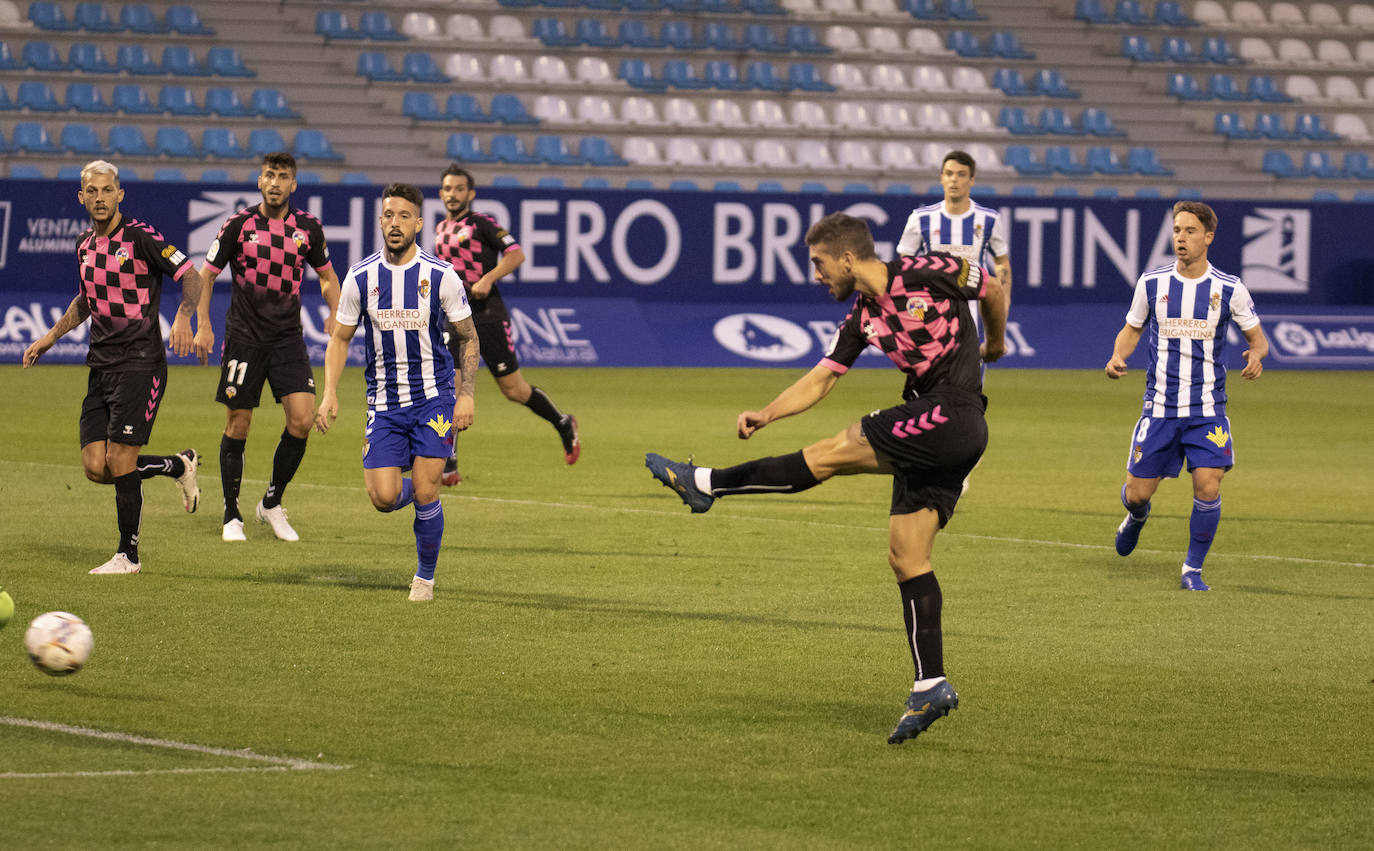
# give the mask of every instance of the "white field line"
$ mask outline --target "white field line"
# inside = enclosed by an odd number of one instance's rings
[[[497,504],[520,505],[536,507],[669,517],[687,517],[682,510],[646,509],[548,501],[464,495],[447,492],[440,495],[444,500]],[[1096,550],[1115,553],[1114,546],[1039,539],[971,534],[955,532],[941,532],[943,538],[956,538],[1068,549]],[[870,532],[886,534],[887,527],[751,516],[732,513],[713,514],[724,520]],[[1374,568],[1374,563],[1352,562],[1267,554],[1243,554],[1218,552],[1209,554],[1210,559],[1232,559],[1341,567]],[[292,481],[292,489],[316,489],[362,493],[362,487],[341,486]],[[0,458],[5,463],[54,469],[70,469],[70,465],[60,465]],[[1178,555],[1175,550],[1137,548],[1136,553],[1155,555]],[[267,480],[244,478],[243,483],[267,484]]]
[[[156,748],[185,751],[262,763],[267,765],[248,767],[217,767],[170,769],[91,771],[44,772],[38,773],[8,772],[0,773],[0,779],[67,777],[126,776],[152,774],[179,774],[223,772],[335,770],[344,770],[352,766],[309,761],[301,759],[260,754],[247,749],[235,750],[75,726],[51,722],[0,715],[0,724],[16,727],[22,727]]]

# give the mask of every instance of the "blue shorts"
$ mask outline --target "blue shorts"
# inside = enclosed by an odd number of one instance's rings
[[[1189,472],[1199,467],[1229,470],[1234,465],[1233,445],[1229,419],[1223,416],[1205,417],[1165,418],[1141,417],[1133,433],[1127,469],[1130,475],[1139,478],[1172,478],[1178,476],[1186,457]]]
[[[454,440],[452,417],[456,401],[453,397],[443,397],[397,409],[377,412],[370,410],[364,437],[363,466],[368,469],[393,467],[404,468],[411,466],[415,457],[447,458],[452,455]]]

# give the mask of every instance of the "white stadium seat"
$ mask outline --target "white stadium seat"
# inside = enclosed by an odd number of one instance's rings
[[[1290,65],[1305,66],[1316,64],[1316,60],[1308,43],[1302,39],[1294,38],[1283,38],[1278,41],[1277,56],[1279,62]]]
[[[675,97],[667,100],[663,105],[663,117],[667,123],[680,127],[698,127],[703,124],[702,117],[695,103],[690,100]]]
[[[1193,7],[1191,15],[1193,19],[1206,26],[1212,26],[1225,27],[1229,22],[1225,7],[1215,0],[1198,0]]]
[[[967,104],[959,108],[956,119],[959,129],[966,132],[988,134],[1006,134],[1006,130],[997,126],[990,110],[980,105]]]
[[[921,145],[918,150],[919,158],[922,168],[934,171],[940,168],[945,154],[958,146],[945,142],[929,142]]]
[[[1344,28],[1344,23],[1338,10],[1332,5],[1328,3],[1313,3],[1308,6],[1307,13],[1309,23],[1315,28],[1338,31]]]
[[[636,96],[630,96],[621,101],[620,108],[621,119],[624,124],[636,126],[661,126],[665,124],[658,114],[655,104],[647,98]]]
[[[580,123],[596,125],[617,125],[621,123],[617,117],[608,98],[598,95],[583,95],[578,100],[575,112],[576,120]]]
[[[1316,82],[1311,77],[1303,75],[1290,75],[1285,82],[1284,91],[1288,96],[1304,101],[1320,101],[1325,99],[1322,94]]]
[[[1326,100],[1333,102],[1350,103],[1357,103],[1365,100],[1359,89],[1351,78],[1337,75],[1332,75],[1325,80],[1325,90]]]
[[[944,74],[939,68],[929,65],[917,65],[912,71],[911,90],[918,92],[947,93],[950,89],[949,84]]]
[[[1358,43],[1356,50],[1355,59],[1355,63],[1367,68],[1374,67],[1374,40],[1363,40]]]
[[[524,60],[512,54],[498,54],[492,57],[488,70],[491,79],[498,82],[521,84],[527,83],[530,81]]]
[[[1359,116],[1349,113],[1340,113],[1334,116],[1332,127],[1333,132],[1345,137],[1347,141],[1363,143],[1369,143],[1374,140],[1367,125]]]
[[[707,159],[710,164],[726,168],[740,168],[749,167],[750,163],[742,143],[734,138],[715,138],[710,142]]]
[[[463,13],[457,13],[448,16],[446,20],[445,29],[448,38],[463,41],[477,42],[483,40],[485,36],[480,22],[475,16]]]
[[[665,158],[668,164],[696,168],[705,166],[707,162],[701,146],[701,141],[691,137],[676,137],[669,140],[665,149]]]
[[[993,96],[993,91],[983,73],[975,68],[967,66],[959,66],[953,69],[950,81],[953,91],[974,94]]]
[[[1374,31],[1374,7],[1364,3],[1352,3],[1347,14],[1348,23],[1352,29],[1364,31]]]
[[[888,64],[878,64],[871,69],[871,88],[883,91],[898,92],[906,90],[908,86],[906,76],[902,69],[894,65]]]
[[[796,154],[796,160],[798,165],[808,169],[827,170],[835,168],[835,164],[828,145],[824,141],[814,140],[802,140],[797,143]]]
[[[792,167],[793,163],[789,150],[782,142],[774,139],[760,139],[753,143],[752,158],[756,167],[783,169]]]
[[[573,78],[565,62],[559,57],[547,55],[541,55],[534,60],[531,70],[532,80],[556,86],[563,86],[572,85],[576,82]]]
[[[842,25],[834,25],[827,27],[824,37],[824,43],[834,50],[842,52],[862,52],[864,48],[858,32],[851,27]]]
[[[915,118],[919,129],[934,132],[949,132],[953,130],[954,124],[952,117],[946,108],[940,104],[926,103],[918,107]]]
[[[1231,4],[1230,17],[1233,24],[1239,27],[1250,28],[1266,28],[1268,23],[1263,10],[1259,5],[1251,0],[1237,0]]]
[[[756,127],[783,129],[789,127],[789,122],[779,103],[773,100],[757,99],[750,103],[749,110],[749,123]]]
[[[436,40],[443,37],[436,20],[433,15],[423,12],[410,12],[405,14],[402,20],[401,32],[412,38],[427,40]]]
[[[823,106],[816,102],[805,100],[791,102],[789,116],[792,126],[800,130],[815,129],[827,129],[833,126]]]
[[[629,137],[624,140],[622,151],[622,157],[634,164],[641,165],[660,166],[664,164],[657,145],[653,140],[642,137]]]
[[[782,0],[781,4],[783,8],[800,16],[813,16],[818,14],[816,0]]]
[[[470,54],[454,53],[448,56],[445,63],[445,73],[450,77],[461,82],[480,82],[488,80],[480,60]]]
[[[876,26],[866,29],[865,40],[870,51],[885,54],[896,54],[905,52],[905,48],[898,34],[891,27]]]
[[[1316,58],[1319,63],[1334,66],[1350,66],[1356,64],[1356,60],[1349,47],[1343,42],[1332,39],[1323,39],[1317,43]]]
[[[14,3],[9,0],[0,0],[0,27],[9,28],[16,28],[24,26],[24,22],[21,17],[18,7]]]
[[[728,128],[738,128],[747,126],[742,109],[735,101],[723,98],[715,98],[708,103],[707,112],[707,123],[713,126]]]
[[[842,16],[853,16],[859,14],[855,0],[820,0],[819,7],[821,11],[831,15]]]
[[[1304,28],[1307,23],[1301,10],[1296,5],[1286,2],[1277,2],[1271,7],[1269,17],[1270,21],[1275,27],[1291,31],[1294,28]]]
[[[923,170],[911,143],[890,141],[882,143],[879,153],[879,162],[883,168],[898,171],[913,172]]]
[[[896,17],[908,18],[905,10],[899,7],[896,0],[862,0],[861,5],[864,14],[873,16]]]
[[[915,27],[908,31],[905,41],[907,48],[911,51],[919,54],[933,56],[949,55],[953,52],[945,47],[939,35],[933,30],[922,27]]]
[[[857,170],[876,170],[878,165],[870,145],[865,142],[853,140],[847,140],[840,143],[836,153],[837,164],[841,167]]]
[[[1273,63],[1275,59],[1274,52],[1266,40],[1254,37],[1245,37],[1240,39],[1237,48],[1237,52],[1240,57],[1248,62],[1263,63]]]
[[[488,31],[491,39],[499,42],[514,43],[525,43],[535,41],[532,37],[527,35],[524,24],[518,19],[509,15],[495,15],[488,21]],[[450,35],[454,34],[450,30]]]
[[[608,84],[615,80],[608,61],[599,57],[586,56],[577,60],[575,67],[575,74],[579,82],[594,85]]]
[[[1004,164],[996,149],[984,143],[973,143],[966,148],[977,164],[979,173],[998,174],[1005,174],[1014,173],[1015,169]]]
[[[882,129],[903,132],[911,132],[914,128],[911,113],[905,104],[898,102],[884,102],[879,105],[874,117],[877,126]]]
[[[841,101],[834,106],[833,112],[834,122],[839,127],[854,130],[861,130],[871,127],[873,120],[867,107],[863,104],[847,101]]]
[[[536,97],[531,108],[531,114],[543,121],[556,124],[569,124],[574,123],[574,118],[571,110],[566,100],[561,96],[544,94]]]
[[[834,63],[829,69],[827,78],[829,83],[839,89],[848,90],[866,90],[868,86],[866,79],[861,69],[850,63]]]

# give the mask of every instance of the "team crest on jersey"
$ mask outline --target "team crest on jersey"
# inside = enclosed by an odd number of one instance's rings
[[[256,244],[259,241],[257,232],[253,231],[248,234],[247,239],[248,242]]]
[[[470,227],[466,226],[462,226],[456,233],[456,239],[460,242],[465,242],[469,241],[472,232]]]
[[[306,240],[306,235],[300,230],[295,230],[292,235],[292,239],[298,249],[303,245]]]
[[[1143,455],[1143,447],[1139,444],[1135,444],[1133,450],[1133,463],[1139,464],[1142,459]]]
[[[429,279],[423,279],[419,285],[419,295],[421,299],[428,299],[431,285]]]
[[[918,320],[923,322],[926,311],[932,306],[924,297],[918,295],[908,299],[906,308],[906,312]]]
[[[237,392],[237,388],[233,386],[229,386],[225,388],[225,394],[227,399],[232,399],[236,396]]]
[[[1221,299],[1221,294],[1218,292],[1213,292],[1210,298],[1209,305],[1209,311],[1218,311]]]
[[[863,327],[863,332],[867,338],[871,339],[877,336],[877,331],[872,322],[867,322]]]
[[[121,265],[129,260],[129,254],[127,248],[122,246],[116,251],[115,256]]]
[[[980,223],[975,225],[974,230],[974,234],[976,239],[981,239],[983,232],[983,225]]]

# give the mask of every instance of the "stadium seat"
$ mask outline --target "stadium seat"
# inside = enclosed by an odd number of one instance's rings
[[[1127,151],[1126,164],[1134,174],[1149,176],[1172,176],[1175,172],[1163,166],[1159,161],[1157,153],[1153,148],[1145,147],[1133,147]]]
[[[560,18],[546,17],[535,18],[531,23],[530,34],[548,47],[560,48],[577,46],[578,40],[568,30],[566,25]]]
[[[522,140],[517,136],[510,134],[498,134],[493,136],[490,145],[491,154],[499,161],[511,164],[526,165],[536,164],[540,161],[527,151]]]
[[[1160,52],[1164,59],[1178,63],[1192,63],[1201,61],[1201,55],[1194,53],[1191,43],[1185,38],[1176,36],[1167,36],[1162,39]]]
[[[292,119],[301,117],[298,113],[290,107],[284,95],[278,90],[274,88],[260,88],[254,90],[250,97],[249,105],[253,112],[260,116],[267,118],[287,118]]]
[[[748,126],[740,104],[733,100],[722,98],[715,98],[708,103],[706,115],[706,123],[712,126],[726,128],[739,128]]]
[[[583,189],[590,189],[603,190],[611,188],[611,184],[606,178],[594,175],[584,178],[581,185]]]
[[[1198,22],[1194,20],[1185,13],[1179,3],[1169,0],[1160,0],[1155,4],[1154,15],[1154,23],[1164,26],[1185,27],[1197,26]]]
[[[40,124],[33,122],[22,122],[14,125],[12,132],[12,149],[17,152],[28,153],[59,153],[62,149],[52,141],[44,127]]]
[[[626,160],[633,164],[644,166],[662,166],[664,162],[660,154],[657,144],[654,140],[643,137],[628,137],[623,141],[622,154]],[[626,188],[631,188],[628,183]]]
[[[1212,29],[1229,26],[1230,22],[1225,6],[1215,0],[1198,0],[1192,6],[1192,17],[1198,24]]]
[[[751,159],[756,167],[779,169],[791,168],[793,164],[790,152],[786,145],[775,139],[761,139],[754,142],[751,149]],[[774,191],[782,191],[780,186]]]
[[[1276,2],[1271,5],[1269,12],[1269,20],[1275,27],[1280,29],[1305,28],[1307,23],[1302,12],[1296,5],[1286,2]]]
[[[447,121],[448,117],[440,111],[435,97],[429,92],[412,91],[404,93],[402,101],[402,115],[420,121]]]
[[[1280,90],[1272,77],[1264,75],[1257,75],[1249,78],[1246,87],[1246,93],[1250,98],[1272,103],[1281,103],[1292,102],[1290,98]]]
[[[462,53],[451,53],[445,61],[444,71],[450,77],[456,80],[470,83],[487,81],[487,76],[481,61],[474,55]]]
[[[1314,65],[1317,61],[1309,44],[1305,40],[1297,38],[1281,38],[1278,43],[1276,52],[1279,63],[1290,66],[1307,66]]]
[[[746,168],[751,165],[743,145],[738,139],[731,137],[723,137],[709,140],[706,156],[707,162],[716,167],[731,169]]]
[[[623,167],[629,164],[626,160],[616,153],[609,140],[599,136],[585,136],[580,139],[578,146],[578,156],[590,165],[604,167]]]
[[[321,184],[323,180],[322,176],[317,172],[309,170],[298,170],[296,177],[298,185],[314,185]]]
[[[791,102],[789,112],[789,118],[793,127],[799,130],[822,130],[832,127],[831,120],[824,107],[815,101],[800,100]]]
[[[1055,172],[1070,176],[1081,176],[1093,172],[1091,167],[1077,161],[1071,149],[1066,146],[1050,146],[1045,149],[1044,156],[1044,163]]]
[[[782,129],[790,127],[788,120],[781,106],[776,100],[758,99],[750,102],[748,112],[748,123],[756,128]]]
[[[465,93],[449,94],[446,100],[444,113],[447,118],[469,123],[497,123],[498,118],[485,112],[477,100],[473,95]]]
[[[1345,175],[1344,171],[1333,164],[1330,154],[1324,151],[1307,151],[1303,153],[1301,170],[1304,175],[1324,179],[1343,179]]]
[[[439,83],[446,83],[450,81],[448,76],[443,73],[429,53],[425,52],[415,52],[406,54],[403,58],[401,74],[416,82]]]
[[[102,153],[105,149],[96,132],[90,125],[82,123],[65,124],[60,133],[59,145],[66,152],[81,155],[97,155]]]
[[[491,163],[496,162],[496,158],[484,152],[475,136],[469,133],[452,133],[448,138],[446,145],[446,156],[450,159],[461,162],[480,163]]]
[[[364,37],[362,33],[351,26],[346,13],[336,10],[323,10],[316,13],[315,26],[315,33],[323,37],[327,40],[356,40]]]
[[[703,123],[700,113],[695,103],[690,99],[674,97],[666,100],[663,105],[663,117],[664,121],[674,126],[683,127],[697,127]]]
[[[669,87],[686,90],[699,90],[711,88],[712,82],[697,76],[694,66],[688,60],[669,60],[664,63],[662,73],[663,80]],[[723,66],[729,63],[715,63]],[[733,71],[733,64],[728,66]],[[735,72],[737,82],[737,70]]]
[[[754,48],[735,36],[729,23],[708,20],[703,27],[701,40],[705,48],[733,52]]]
[[[111,153],[135,156],[150,156],[156,153],[148,143],[141,128],[133,126],[118,125],[110,128],[108,139],[108,147]],[[115,95],[118,100],[118,88]],[[146,92],[144,96],[146,101]]]
[[[544,123],[559,124],[571,124],[577,121],[568,102],[565,98],[555,95],[537,95],[530,111],[533,117]],[[439,114],[441,120],[447,117]]]
[[[1261,168],[1264,173],[1285,179],[1302,177],[1303,175],[1294,164],[1287,152],[1274,150],[1264,151]]]
[[[950,16],[939,5],[936,0],[909,0],[904,5],[908,12],[915,18],[919,20],[946,20]]]
[[[240,144],[237,136],[231,129],[211,127],[204,130],[202,134],[202,147],[206,155],[224,159],[242,160],[252,158],[252,153]]]
[[[1028,96],[1034,94],[1027,85],[1019,71],[1009,68],[999,68],[993,73],[992,86],[1007,95],[1015,97]]]
[[[1036,160],[1030,148],[1025,145],[1011,145],[1006,148],[1004,158],[1006,163],[1016,170],[1018,174],[1025,176],[1046,176],[1050,174],[1052,169],[1044,163]]]
[[[123,25],[112,19],[102,3],[78,2],[75,6],[72,19],[78,28],[95,33],[115,33],[123,30]]]
[[[211,87],[206,89],[205,98],[205,106],[207,110],[214,114],[224,117],[250,117],[254,115],[254,111],[244,104],[235,90],[225,87]]]
[[[508,93],[500,93],[492,96],[490,104],[490,113],[498,120],[505,124],[520,125],[537,125],[540,120],[529,114],[519,96]]]
[[[1014,32],[1008,31],[996,31],[990,35],[988,51],[991,55],[1003,58],[1016,59],[1035,59],[1035,54],[1024,47]]]
[[[855,170],[875,170],[879,167],[871,147],[867,142],[854,140],[845,140],[840,142],[836,152],[836,164],[840,167]]]
[[[751,61],[746,64],[744,81],[747,87],[767,91],[781,92],[790,90],[792,86],[788,80],[778,76],[774,65],[767,61]]]
[[[1118,23],[1137,25],[1142,25],[1150,23],[1149,16],[1145,13],[1142,3],[1137,0],[1119,0],[1116,4],[1113,19]]]
[[[1299,101],[1320,101],[1325,99],[1317,83],[1312,77],[1304,75],[1291,75],[1285,81],[1284,90],[1287,95]]]
[[[395,70],[387,56],[379,52],[363,52],[358,55],[357,64],[357,73],[372,82],[383,81],[406,81],[406,75]]]
[[[1048,134],[1074,136],[1083,135],[1083,130],[1074,125],[1073,121],[1062,108],[1054,107],[1045,107],[1039,113],[1038,122],[1042,131]]]
[[[487,40],[481,22],[471,14],[461,13],[456,13],[448,16],[444,27],[446,35],[453,40],[472,42],[481,42]],[[493,40],[504,41],[521,41],[525,39],[523,28],[518,21],[511,20],[515,25],[518,31],[518,37],[512,39],[508,32],[506,38],[498,38],[493,34]],[[499,18],[506,19],[510,16],[494,16],[493,23]]]
[[[1107,175],[1121,175],[1128,174],[1130,170],[1120,159],[1113,149],[1103,146],[1093,146],[1086,151],[1083,164],[1095,173]]]
[[[0,111],[11,111],[20,109],[20,106],[13,102],[10,98],[4,85],[0,83]],[[0,146],[0,151],[4,150],[3,146]]]
[[[625,46],[643,49],[653,49],[660,48],[665,46],[661,38],[651,33],[645,21],[641,19],[629,18],[620,22],[617,31],[619,41]]]
[[[166,24],[171,31],[185,35],[213,35],[217,32],[204,24],[196,10],[189,6],[170,6],[166,12]]]
[[[62,59],[54,45],[45,41],[30,41],[23,46],[21,53],[24,66],[36,71],[49,73],[69,71],[70,67],[68,62]]]
[[[1240,87],[1230,75],[1222,74],[1213,74],[1208,77],[1206,95],[1212,98],[1225,101],[1246,101],[1254,99],[1251,93]]]
[[[914,53],[926,56],[948,56],[953,54],[944,45],[939,36],[934,30],[922,27],[914,27],[907,32],[905,43],[908,50]]]
[[[121,8],[120,17],[120,22],[125,29],[131,32],[139,34],[162,34],[168,31],[169,27],[160,21],[148,6],[143,4],[126,4]]]
[[[700,191],[701,186],[693,180],[689,179],[675,179],[671,180],[667,188],[670,191]]]
[[[531,77],[538,84],[561,86],[572,85],[576,83],[563,59],[557,56],[549,55],[544,55],[536,58],[533,62],[531,68]]]
[[[157,128],[154,141],[154,147],[157,154],[177,158],[194,158],[200,156],[188,131],[181,127],[163,127]]]
[[[657,108],[654,102],[646,98],[635,96],[631,96],[623,99],[620,104],[620,115],[622,123],[632,126],[660,126],[664,123],[659,116]]]
[[[492,57],[488,70],[492,80],[501,83],[519,85],[528,84],[530,81],[524,60],[520,57],[512,54],[499,54]]]
[[[55,93],[47,83],[35,80],[26,80],[18,84],[16,96],[16,103],[21,107],[34,112],[45,112],[54,113],[67,111],[67,106],[57,100]]]
[[[902,91],[908,89],[908,83],[905,73],[896,65],[885,63],[881,63],[871,67],[870,88],[882,91]]]
[[[1124,34],[1121,40],[1121,56],[1135,62],[1152,63],[1164,61],[1164,57],[1154,52],[1150,46],[1148,38],[1138,34]]]
[[[575,166],[584,164],[582,158],[572,152],[564,138],[560,136],[548,135],[540,135],[535,138],[533,154],[537,161],[559,166]]]
[[[1073,89],[1069,88],[1061,72],[1055,69],[1041,69],[1035,76],[1034,88],[1037,94],[1060,98],[1078,98],[1082,95]]]
[[[1323,39],[1318,42],[1315,57],[1319,64],[1331,66],[1342,66],[1365,65],[1364,61],[1357,61],[1356,57],[1352,55],[1350,47],[1343,42],[1332,39]]]
[[[562,178],[554,176],[542,176],[536,181],[535,186],[542,189],[560,189],[567,188],[566,182]]]
[[[1344,154],[1341,168],[1348,177],[1363,180],[1374,180],[1374,167],[1371,163],[1369,154],[1362,151],[1351,151]]]
[[[841,90],[865,90],[869,88],[865,75],[859,67],[851,63],[837,62],[830,66],[827,79],[833,88]]]
[[[998,124],[1013,134],[1018,135],[1041,135],[1045,132],[1038,122],[1033,122],[1029,120],[1024,109],[1016,106],[1002,106],[999,111]]]
[[[946,47],[951,50],[959,56],[967,58],[980,58],[992,55],[990,50],[985,50],[976,35],[966,30],[953,30],[946,35]]]
[[[72,45],[69,51],[68,65],[76,70],[88,73],[105,74],[113,74],[118,72],[118,68],[107,59],[100,45],[91,43],[77,43]]]
[[[435,17],[427,12],[412,11],[404,14],[401,23],[401,32],[408,37],[420,40],[436,41],[443,38],[443,34]]]
[[[202,170],[199,177],[200,182],[213,183],[224,183],[233,182],[231,175],[227,170],[218,168],[208,168]],[[298,173],[298,182],[303,182],[300,177]]]
[[[1103,109],[1091,108],[1084,109],[1080,117],[1080,124],[1089,135],[1109,137],[1126,136],[1125,132],[1116,127],[1108,114]]]
[[[191,48],[184,45],[169,45],[162,50],[162,67],[165,72],[177,76],[203,77],[211,75],[212,70],[199,62]]]
[[[790,64],[788,74],[788,83],[794,89],[813,92],[820,91],[834,91],[835,87],[821,77],[815,65],[809,62],[799,62]]]
[[[1213,97],[1210,92],[1202,90],[1195,79],[1190,74],[1177,73],[1168,75],[1166,85],[1166,94],[1184,100],[1205,100]],[[1214,78],[1222,76],[1214,74]],[[1231,85],[1234,89],[1234,80]]]
[[[215,46],[208,49],[206,57],[206,64],[216,76],[233,77],[252,78],[257,76],[255,72],[245,66],[241,56],[236,48],[227,46]]]
[[[1290,140],[1296,138],[1295,134],[1285,126],[1283,116],[1278,113],[1271,112],[1257,114],[1253,123],[1253,133],[1256,137],[1261,138],[1280,140]]]
[[[1362,3],[1354,3],[1347,9],[1347,20],[1352,29],[1368,32],[1374,31],[1374,8]]]
[[[28,12],[29,19],[38,29],[58,31],[72,31],[80,29],[80,25],[67,19],[62,7],[55,3],[44,0],[38,0],[30,4]]]
[[[906,53],[906,49],[899,34],[889,26],[874,26],[866,28],[864,35],[864,41],[869,53],[880,55],[884,54],[893,55]]]
[[[794,52],[810,54],[826,54],[833,51],[820,40],[813,27],[802,24],[794,24],[787,27],[784,36],[784,41],[787,48]]]
[[[360,17],[358,30],[365,37],[375,41],[406,41],[408,36],[396,30],[388,13],[376,10],[364,12]]]
[[[165,166],[154,169],[152,180],[156,182],[187,182],[187,177],[184,171],[178,167]]]
[[[888,141],[880,145],[878,156],[878,161],[882,168],[890,171],[901,172],[915,172],[923,170],[914,149],[908,142]]]
[[[621,40],[608,29],[604,21],[598,18],[583,18],[578,21],[575,28],[574,37],[580,44],[596,48],[616,48],[621,46]]]
[[[904,103],[896,102],[883,102],[878,105],[873,117],[874,127],[884,130],[910,133],[915,127],[911,112]],[[941,108],[935,104],[923,104],[919,109],[924,110],[928,108]]]
[[[946,11],[949,17],[957,20],[970,21],[979,21],[987,19],[977,11],[972,0],[946,0]]]
[[[1075,0],[1074,19],[1093,24],[1109,24],[1114,22],[1103,6],[1101,0]]]
[[[114,87],[112,98],[113,106],[118,110],[127,114],[144,115],[156,114],[160,112],[157,106],[153,103],[146,90],[136,84],[119,84]]]
[[[830,170],[837,167],[827,142],[819,140],[802,140],[797,142],[795,157],[798,166],[809,169],[822,170]]]
[[[111,113],[115,111],[115,107],[105,102],[101,90],[89,83],[79,82],[68,83],[66,88],[64,101],[67,107],[81,113]]]
[[[574,68],[574,73],[578,83],[593,86],[604,86],[613,85],[616,79],[608,62],[597,56],[583,56],[576,61]]]
[[[1338,136],[1352,142],[1368,144],[1374,141],[1369,128],[1359,116],[1349,113],[1340,113],[1335,116],[1333,122],[1333,132]]]
[[[589,125],[617,125],[623,122],[617,117],[609,99],[600,95],[584,95],[578,99],[576,107],[570,120]]]
[[[164,85],[159,93],[158,106],[163,112],[177,116],[201,116],[208,115],[209,111],[197,103],[193,95],[186,87],[179,85]]]
[[[1294,117],[1293,130],[1294,135],[1298,138],[1321,141],[1332,141],[1341,139],[1340,135],[1331,131],[1325,124],[1321,116],[1314,113],[1299,113]]]
[[[1229,139],[1250,139],[1255,138],[1255,134],[1245,127],[1243,121],[1237,113],[1231,112],[1217,112],[1214,118],[1213,132]]]
[[[0,71],[19,70],[23,68],[23,63],[15,57],[7,42],[0,40]]]
[[[954,125],[952,117],[947,109],[942,104],[924,103],[916,108],[914,118],[917,128],[928,133],[940,134],[949,132]]]
[[[309,160],[326,161],[341,161],[345,159],[343,155],[334,150],[326,135],[322,131],[315,129],[301,129],[296,132],[293,142],[292,151],[296,157]]]
[[[1202,42],[1200,50],[1200,60],[1223,65],[1239,64],[1242,60],[1231,49],[1229,42],[1221,37],[1212,36],[1205,38]]]

